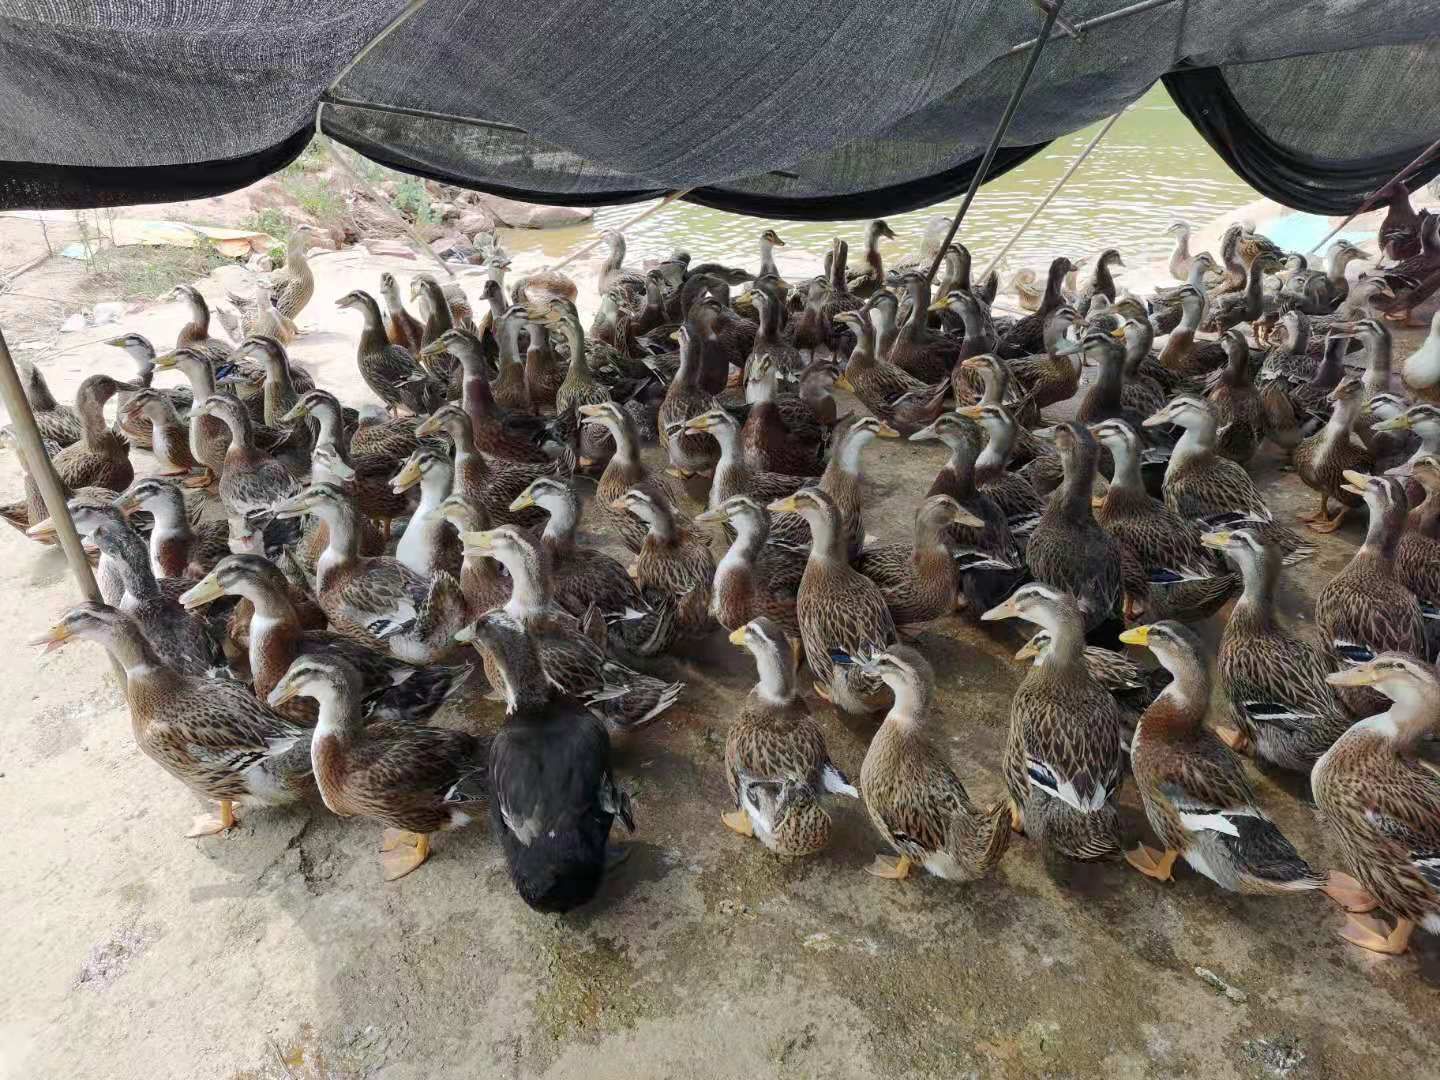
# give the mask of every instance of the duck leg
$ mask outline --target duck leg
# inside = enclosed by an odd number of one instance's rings
[[[394,881],[418,868],[428,857],[429,847],[428,834],[386,829],[382,842],[381,862],[385,881]]]
[[[1415,924],[1408,919],[1398,919],[1394,930],[1388,932],[1383,922],[1367,916],[1351,913],[1345,925],[1338,933],[1341,938],[1363,949],[1388,955],[1399,955],[1405,952]]]
[[[876,877],[894,880],[903,880],[908,877],[912,863],[908,856],[891,857],[877,854],[873,863],[865,869],[867,873]]]
[[[1373,910],[1378,906],[1377,902],[1354,877],[1339,871],[1330,871],[1324,893],[1349,913],[1365,913]]]
[[[1350,509],[1342,504],[1334,518],[1309,522],[1309,527],[1314,531],[1327,534],[1336,530],[1341,524],[1347,515]]]
[[[1328,519],[1328,495],[1322,492],[1320,507],[1315,511],[1307,513],[1301,512],[1296,515],[1298,520],[1309,523]]]
[[[830,690],[819,682],[815,681],[812,686],[817,696],[827,703],[833,704],[833,697]]]
[[[1009,801],[1010,815],[1010,822],[1012,831],[1023,836],[1025,832],[1024,825],[1024,811],[1012,800]]]
[[[742,836],[754,837],[753,827],[747,814],[742,810],[738,809],[732,812],[721,814],[721,821],[728,829]]]
[[[1168,849],[1162,853],[1158,853],[1141,843],[1133,850],[1125,853],[1125,858],[1130,865],[1146,876],[1162,881],[1173,881],[1172,869],[1179,852],[1173,849]]]
[[[231,800],[219,800],[219,814],[197,815],[194,819],[190,830],[185,834],[187,838],[195,838],[222,833],[235,825],[237,821]]]

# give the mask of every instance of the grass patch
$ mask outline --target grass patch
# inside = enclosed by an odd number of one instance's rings
[[[127,301],[156,299],[180,284],[187,283],[231,262],[208,243],[189,248],[129,246],[121,248],[106,247],[95,252],[85,284],[86,291],[95,298]]]
[[[430,225],[438,223],[438,218],[433,209],[431,197],[423,181],[416,177],[403,174],[397,174],[394,205],[405,217],[417,225]]]

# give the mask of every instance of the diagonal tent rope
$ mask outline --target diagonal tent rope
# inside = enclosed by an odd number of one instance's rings
[[[1319,250],[1349,224],[1356,217],[1366,212],[1374,206],[1380,193],[1396,183],[1403,181],[1419,169],[1440,151],[1440,140],[1436,140],[1398,173],[1369,196],[1352,212],[1306,252],[1307,256]]]
[[[934,258],[926,276],[927,283],[933,282],[946,253],[993,162],[1003,139],[1013,119],[1025,90],[1059,18],[1063,0],[1053,0],[1046,8],[1046,17],[1039,35],[1035,40],[1016,86],[998,123],[983,157],[971,180],[966,193],[952,220],[948,231]]]

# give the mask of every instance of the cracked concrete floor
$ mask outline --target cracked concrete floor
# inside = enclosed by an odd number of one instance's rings
[[[61,559],[6,531],[0,538],[0,635],[9,705],[0,733],[0,801],[7,824],[6,941],[0,956],[0,1074],[17,1077],[222,1078],[257,1080],[472,1077],[1344,1077],[1357,1080],[1436,1075],[1433,1032],[1440,964],[1436,939],[1417,934],[1415,954],[1395,961],[1357,952],[1333,936],[1342,916],[1320,896],[1271,899],[1228,896],[1184,868],[1162,886],[1123,866],[1048,865],[1031,843],[1017,839],[993,878],[965,887],[930,879],[888,883],[861,872],[880,847],[859,805],[835,803],[832,848],[810,861],[784,863],[722,828],[724,731],[753,671],[719,634],[696,651],[651,666],[690,684],[678,708],[616,751],[618,771],[637,791],[639,829],[630,856],[592,906],[566,920],[533,914],[516,899],[486,826],[440,838],[428,865],[396,884],[382,884],[376,862],[379,827],[312,808],[251,814],[232,834],[192,842],[181,837],[198,801],[137,752],[101,650],[83,643],[42,659],[22,649],[74,596]],[[977,799],[996,798],[1009,695],[1023,672],[1010,656],[1021,640],[1013,626],[991,633],[957,618],[926,634],[920,646],[941,674],[935,729]],[[869,455],[872,533],[898,538],[940,459],[932,448],[881,443]],[[1331,862],[1299,779],[1254,773],[1262,801],[1313,863]],[[1307,619],[1317,585],[1342,566],[1364,530],[1360,519],[1319,541],[1320,556],[1287,574],[1286,612]],[[294,353],[345,393],[353,327],[302,339]],[[837,762],[855,776],[872,726],[816,706]],[[1309,493],[1267,458],[1256,471],[1282,519],[1304,505]],[[49,372],[58,391],[113,357],[93,348]],[[1135,790],[1122,792],[1127,839],[1145,834]],[[163,338],[174,309],[141,314],[136,328]],[[316,309],[354,284],[326,268]],[[15,464],[0,461],[0,491],[19,490]]]

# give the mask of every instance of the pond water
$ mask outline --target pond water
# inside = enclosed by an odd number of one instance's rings
[[[1228,169],[1157,85],[1125,114],[1005,259],[1008,268],[1041,267],[1057,254],[1086,257],[1108,246],[1118,247],[1133,268],[1168,253],[1171,243],[1163,230],[1176,219],[1198,224],[1257,198],[1256,193]],[[802,255],[810,265],[822,258],[834,236],[850,239],[852,266],[859,259],[863,222],[771,222],[680,202],[667,207],[627,230],[627,264],[664,256],[682,246],[696,259],[755,264],[758,232],[772,225],[786,242],[781,266]],[[1046,151],[980,190],[959,235],[976,255],[978,269],[1001,247],[1098,130],[1099,124],[1054,142]],[[580,228],[538,231],[504,230],[503,243],[526,262],[558,260],[594,236],[594,230],[614,227],[638,213],[646,204],[598,208],[593,224]],[[899,239],[882,248],[891,260],[913,253],[931,216],[953,214],[958,199],[928,209],[886,218]]]

